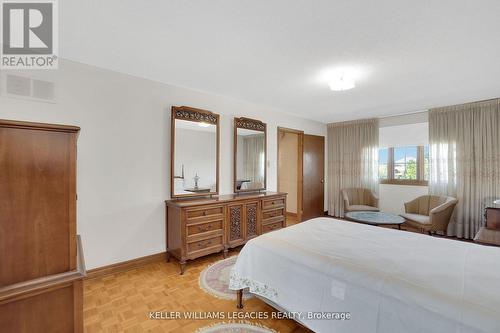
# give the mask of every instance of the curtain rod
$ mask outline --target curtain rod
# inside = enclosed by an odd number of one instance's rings
[[[436,107],[430,108],[429,111],[435,109],[441,109],[446,108],[457,107],[471,104],[475,104],[491,102],[498,101],[496,102],[500,103],[500,98],[496,97],[498,98],[493,98],[476,101],[462,103]]]
[[[368,118],[364,119],[360,119],[343,121],[337,122],[327,123],[327,126],[338,126],[354,124],[373,123],[377,122],[380,120],[377,118]]]
[[[423,110],[415,111],[400,113],[392,115],[384,116],[377,119],[385,119],[395,117],[397,117],[409,115],[413,115],[417,114],[424,113],[428,112],[428,109]]]
[[[493,98],[475,101],[449,105],[444,106],[430,107],[428,109],[408,112],[385,116],[378,118],[379,119],[385,119],[393,117],[397,117],[401,116],[418,114],[422,113],[429,112],[429,110],[439,108],[456,106],[469,104],[489,102],[498,100],[500,103],[500,97],[495,97],[497,98]]]

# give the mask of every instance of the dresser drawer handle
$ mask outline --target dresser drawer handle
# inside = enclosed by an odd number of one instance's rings
[[[201,247],[199,248],[210,245],[212,244],[212,241],[208,241],[204,243],[198,243],[198,247]]]
[[[205,232],[211,229],[212,227],[212,225],[209,225],[205,227],[199,226],[198,228],[198,232]]]
[[[203,216],[207,216],[205,215],[207,214],[205,210],[203,213]]]

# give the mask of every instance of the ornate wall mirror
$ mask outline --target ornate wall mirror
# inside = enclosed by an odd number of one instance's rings
[[[234,118],[234,191],[237,192],[266,190],[266,124],[257,120],[246,118]]]
[[[183,197],[204,196],[218,194],[219,188],[219,115],[213,113],[209,111],[182,106],[178,107],[173,106],[171,114],[171,197],[176,198]]]

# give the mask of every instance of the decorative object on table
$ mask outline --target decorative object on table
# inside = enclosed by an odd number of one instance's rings
[[[372,211],[379,212],[378,203],[378,198],[372,190],[365,188],[347,188],[341,190],[343,200],[344,204],[344,212],[363,211]]]
[[[356,222],[372,225],[379,226],[386,225],[397,225],[399,230],[401,228],[401,224],[405,222],[405,219],[397,215],[393,214],[380,212],[362,211],[352,211],[354,212],[349,212],[345,214],[346,219]]]
[[[454,209],[458,202],[456,198],[444,196],[425,195],[417,198],[409,202],[405,203],[405,214],[400,214],[405,219],[407,224],[418,229],[422,232],[431,234],[439,231],[446,233]]]
[[[500,205],[500,199],[498,199],[493,202],[495,205]]]
[[[273,330],[262,325],[256,323],[242,322],[236,322],[232,323],[230,322],[228,323],[220,323],[203,327],[194,332],[197,333],[277,333],[277,331]]]
[[[196,172],[194,179],[193,177],[194,181],[194,188],[197,189],[198,189],[198,182],[200,178]]]
[[[200,288],[209,294],[218,298],[228,300],[236,300],[237,295],[235,291],[229,289],[229,282],[230,272],[237,259],[237,255],[226,259],[220,260],[204,269],[200,274],[199,283]],[[245,300],[254,296],[248,292],[244,292],[243,297]]]

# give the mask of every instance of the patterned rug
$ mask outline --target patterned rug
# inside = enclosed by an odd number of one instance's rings
[[[261,325],[257,325],[249,323],[220,323],[218,324],[212,325],[204,327],[196,331],[196,333],[255,333],[276,333],[276,331]]]
[[[206,292],[220,299],[233,300],[237,300],[236,291],[231,290],[228,288],[231,269],[236,262],[237,256],[235,256],[221,260],[209,266],[200,273],[199,282],[199,286]],[[250,293],[244,290],[243,298],[246,299],[253,297]]]

